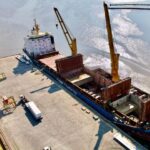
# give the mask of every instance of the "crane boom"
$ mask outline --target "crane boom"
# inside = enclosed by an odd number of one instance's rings
[[[54,8],[54,11],[58,20],[60,25],[62,29],[68,44],[71,50],[73,56],[77,54],[77,49],[76,38],[73,37],[69,32],[66,26],[64,21],[63,20],[63,19],[60,14],[57,8]]]
[[[119,54],[116,54],[114,49],[113,38],[111,27],[109,14],[108,7],[106,3],[102,3],[104,4],[104,9],[105,15],[106,25],[108,36],[108,40],[110,52],[111,62],[111,67],[112,81],[116,82],[120,80],[119,73],[118,74],[119,62]]]

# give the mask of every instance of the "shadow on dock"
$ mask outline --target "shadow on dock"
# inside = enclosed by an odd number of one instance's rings
[[[12,108],[12,110],[8,112],[6,112],[2,109],[0,109],[0,120],[3,116],[4,117],[8,115],[12,114],[15,109],[16,108]]]
[[[0,110],[0,120],[4,115],[3,114],[3,110]]]
[[[30,93],[32,94],[38,92],[39,92],[46,89],[50,87],[51,86],[46,86],[32,91]]]
[[[18,60],[18,65],[14,68],[13,69],[13,73],[17,75],[19,74],[23,74],[32,69],[32,65],[30,64],[28,65],[19,61]]]
[[[48,90],[49,93],[53,93],[58,91],[62,89],[56,84],[55,83],[51,84],[51,85]]]
[[[113,130],[108,126],[102,121],[101,122],[100,120],[99,125],[100,123],[98,133],[95,135],[98,136],[97,142],[96,143],[94,147],[94,150],[99,150],[100,149],[100,145],[102,141],[103,136],[108,132],[111,130]]]
[[[43,90],[48,89],[49,94],[50,93],[54,93],[62,89],[58,86],[56,86],[58,85],[54,83],[49,86],[46,86],[32,91],[30,93],[32,94]]]

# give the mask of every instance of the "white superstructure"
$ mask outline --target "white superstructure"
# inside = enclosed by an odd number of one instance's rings
[[[35,24],[31,32],[31,35],[26,38],[25,39],[24,49],[28,52],[31,56],[36,57],[48,54],[53,51],[55,50],[55,48],[54,37],[48,33],[44,33],[40,32],[40,29],[38,23],[37,25],[35,20]]]

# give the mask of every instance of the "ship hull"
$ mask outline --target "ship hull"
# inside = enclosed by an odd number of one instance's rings
[[[30,59],[35,66],[39,69],[43,71],[43,73],[44,73],[51,78],[56,82],[66,89],[67,91],[77,97],[81,100],[83,101],[99,113],[104,120],[106,120],[116,127],[117,127],[122,130],[125,134],[127,133],[132,136],[145,141],[150,142],[150,130],[146,130],[142,128],[135,127],[129,126],[126,124],[124,124],[122,120],[116,120],[116,118],[114,114],[108,111],[104,108],[101,105],[97,104],[89,98],[87,96],[83,91],[73,84],[61,76],[54,70],[48,66],[43,65],[41,62],[33,58],[24,50],[24,51],[26,54]]]
[[[142,128],[136,128],[132,127],[122,124],[116,124],[116,126],[117,126],[124,131],[133,137],[139,140],[141,140],[145,142],[150,142],[150,130],[145,130]]]

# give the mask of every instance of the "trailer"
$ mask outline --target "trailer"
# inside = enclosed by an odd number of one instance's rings
[[[24,95],[20,95],[20,102],[24,107],[28,109],[31,114],[33,115],[36,120],[41,120],[42,118],[42,114],[38,107],[36,105],[33,101],[29,101]]]
[[[42,114],[38,107],[37,108],[36,104],[32,101],[25,103],[25,107],[30,111],[36,120],[41,120],[42,118]]]

